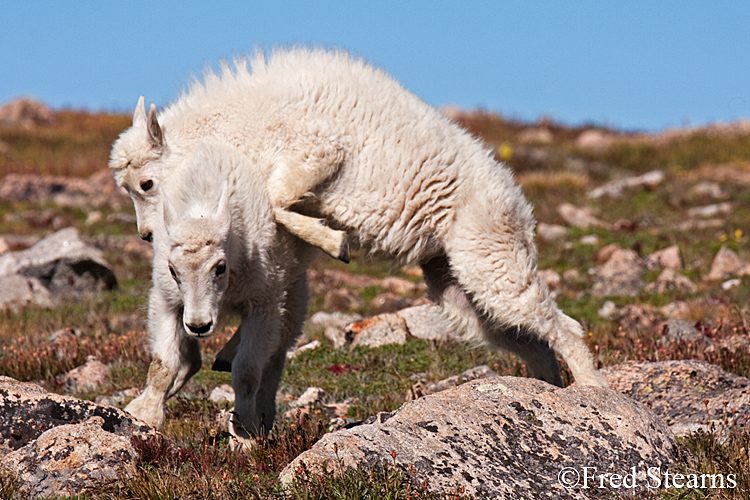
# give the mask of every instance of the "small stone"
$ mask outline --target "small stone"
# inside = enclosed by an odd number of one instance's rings
[[[410,336],[406,325],[406,321],[401,317],[392,313],[386,313],[365,320],[361,322],[350,325],[350,330],[353,336],[352,347],[363,345],[374,348],[390,344],[404,344]]]
[[[713,260],[710,271],[706,279],[716,281],[732,277],[737,274],[747,266],[747,263],[741,260],[737,254],[725,245],[719,250]]]
[[[307,343],[291,351],[286,354],[287,359],[292,359],[299,355],[299,353],[304,351],[311,350],[318,348],[322,344],[317,339]]]
[[[643,276],[645,269],[641,260],[635,251],[627,249],[622,249],[614,252],[609,259],[597,273],[592,289],[592,296],[596,297],[619,296],[634,296],[639,294],[644,287]]]
[[[675,245],[655,252],[647,256],[644,261],[647,270],[662,268],[673,269],[678,270],[684,267],[682,258],[680,253],[679,246]]]
[[[708,218],[715,217],[718,215],[729,215],[732,211],[732,204],[728,202],[721,203],[692,208],[687,211],[687,216],[695,218]]]
[[[571,226],[583,229],[589,229],[593,227],[604,228],[608,226],[605,222],[597,218],[594,213],[594,210],[588,207],[577,207],[568,203],[559,204],[557,211],[566,223]]]
[[[563,238],[567,236],[569,230],[565,227],[560,225],[543,223],[540,222],[537,226],[536,231],[539,238],[544,241],[549,242],[555,241]]]
[[[234,390],[231,385],[227,384],[222,384],[222,385],[215,387],[212,391],[209,397],[209,400],[219,403],[228,403],[233,404],[235,400],[235,394]]]
[[[329,290],[325,295],[324,300],[324,308],[331,310],[342,312],[351,310],[363,307],[365,304],[364,300],[355,293],[345,288]]]
[[[394,293],[389,292],[385,292],[375,296],[371,301],[370,305],[373,311],[378,314],[381,313],[395,312],[407,306],[408,304],[407,300],[403,297]]]
[[[88,356],[86,363],[70,371],[61,377],[62,382],[65,388],[68,393],[74,393],[93,392],[101,389],[102,387],[110,382],[110,368],[93,356]]]
[[[671,291],[678,291],[688,293],[695,293],[697,289],[696,285],[688,278],[673,269],[664,269],[654,282],[647,285],[645,290],[650,293],[665,293]]]
[[[596,235],[585,235],[580,238],[579,243],[583,245],[596,246],[600,244],[601,242],[600,238]]]
[[[607,300],[598,311],[599,316],[604,319],[610,320],[615,318],[618,312],[616,304],[612,300]]]

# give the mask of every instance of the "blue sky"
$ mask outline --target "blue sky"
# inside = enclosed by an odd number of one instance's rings
[[[30,1],[0,0],[0,103],[22,95],[35,96],[55,108],[67,107],[131,112],[140,94],[161,106],[176,98],[191,77],[216,62],[263,47],[300,43],[347,48],[386,70],[427,102],[436,106],[453,105],[466,109],[482,108],[510,118],[532,121],[544,116],[568,124],[593,123],[631,130],[650,130],[750,118],[750,2],[638,1],[617,2],[435,1],[326,2],[257,0],[242,2],[220,1]]]

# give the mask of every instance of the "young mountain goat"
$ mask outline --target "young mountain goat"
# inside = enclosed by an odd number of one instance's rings
[[[164,185],[162,191],[163,218],[154,225],[153,287],[150,295],[148,320],[153,358],[145,391],[125,408],[132,414],[158,427],[163,425],[165,404],[201,366],[198,339],[210,336],[224,315],[240,315],[238,334],[241,340],[232,364],[232,378],[236,396],[236,416],[232,421],[235,434],[242,439],[270,430],[275,416],[275,398],[287,351],[300,333],[307,309],[306,269],[317,251],[276,224],[263,182],[257,175],[248,175],[241,167],[245,159],[233,149],[219,145],[200,144],[187,164],[177,168],[181,177],[179,185]]]
[[[281,291],[267,307],[255,311],[265,318],[272,307],[284,307],[284,300],[307,303],[301,269],[315,250],[293,236],[299,236],[316,246],[326,246],[327,234],[342,231],[372,256],[421,265],[431,296],[467,340],[514,352],[523,358],[533,376],[561,386],[555,351],[565,359],[579,385],[606,385],[585,345],[581,326],[559,310],[538,274],[532,210],[510,173],[480,142],[382,72],[343,53],[296,49],[275,53],[267,63],[261,55],[252,62],[252,75],[242,63],[234,74],[226,68],[221,78],[207,74],[205,86],[196,85],[157,119],[155,112],[142,116],[114,145],[110,164],[120,185],[128,187],[136,204],[140,232],[158,211],[160,196],[150,196],[154,209],[150,215],[138,210],[138,198],[152,192],[159,183],[167,190],[183,183],[178,166],[188,161],[200,141],[209,140],[218,150],[233,149],[241,157],[231,157],[231,177],[239,187],[244,176],[254,177],[266,195],[268,206],[257,214],[237,200],[229,204],[247,220],[275,221],[287,227],[277,232],[299,242],[301,251],[274,256]],[[243,350],[256,348],[242,330],[225,349],[226,359],[249,356]],[[152,375],[162,367],[155,360],[147,391],[172,395],[195,368],[180,368],[172,385],[151,390]],[[252,433],[258,429],[259,412],[243,414],[238,405],[240,422]],[[204,170],[219,171],[225,167],[208,154]],[[234,360],[232,368],[236,392],[242,382],[256,388],[258,379],[240,382],[233,372],[241,362]],[[145,401],[131,408],[139,418],[151,413]],[[255,287],[255,278],[229,273],[246,287]],[[190,341],[176,351],[185,357],[196,348]],[[297,331],[297,317],[288,320],[290,330]],[[207,182],[215,184],[222,176],[213,174]],[[262,240],[256,248],[270,248]],[[262,339],[276,335],[272,329]],[[324,219],[329,227],[317,224]]]

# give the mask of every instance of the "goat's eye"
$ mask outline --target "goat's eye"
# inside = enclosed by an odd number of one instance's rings
[[[143,182],[140,184],[141,189],[145,192],[149,191],[153,186],[153,182],[152,180],[148,180]]]
[[[176,272],[172,266],[169,266],[169,270],[172,277],[177,284],[181,283],[180,282],[180,281],[176,273]]]
[[[226,266],[225,262],[222,261],[217,264],[215,270],[215,275],[218,277],[222,275],[226,272]]]

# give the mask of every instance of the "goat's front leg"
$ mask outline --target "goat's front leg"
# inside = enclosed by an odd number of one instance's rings
[[[312,245],[319,248],[332,257],[348,264],[350,259],[348,237],[346,232],[333,229],[327,226],[323,219],[307,216],[281,208],[274,208],[274,214],[276,222],[283,226],[292,234]]]
[[[253,310],[251,314],[243,317],[239,330],[241,338],[237,353],[232,363],[232,383],[235,393],[235,409],[229,424],[229,430],[245,447],[252,447],[255,436],[264,436],[268,433],[273,422],[266,421],[268,416],[260,414],[263,410],[257,406],[257,397],[264,372],[272,357],[280,351],[282,323],[278,306],[267,305]]]
[[[180,313],[167,305],[159,293],[153,290],[149,302],[149,328],[152,344],[152,360],[149,369],[146,387],[140,396],[129,403],[125,410],[137,418],[159,429],[163,428],[165,417],[165,404],[167,399],[175,395],[194,374],[199,370],[201,365],[200,348],[197,340],[188,337],[184,330]]]

